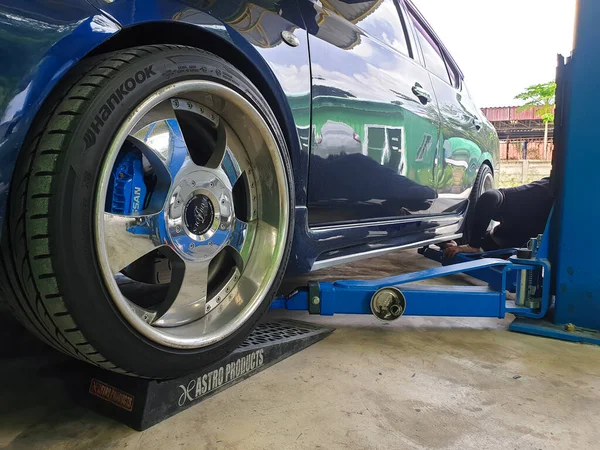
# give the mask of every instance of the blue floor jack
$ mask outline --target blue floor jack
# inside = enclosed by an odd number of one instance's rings
[[[478,317],[503,318],[508,312],[516,317],[508,329],[513,331],[573,341],[600,344],[600,332],[581,328],[571,323],[555,325],[552,320],[555,298],[551,287],[552,269],[548,258],[549,244],[549,228],[546,233],[530,240],[527,248],[518,249],[514,248],[475,254],[471,253],[459,253],[450,261],[443,258],[441,249],[428,246],[417,250],[424,257],[440,263],[440,267],[374,280],[345,280],[334,282],[313,282],[285,297],[279,297],[273,303],[270,309],[285,309],[323,315],[346,314],[371,314],[383,321],[395,321],[404,315],[415,316]],[[488,284],[479,286],[417,285],[416,282],[448,276],[458,274],[465,274]]]
[[[528,249],[510,249],[478,254],[460,254],[451,261],[444,261],[440,250],[429,247],[419,248],[419,253],[428,258],[441,263],[441,267],[369,281],[350,280],[333,282],[310,283],[306,289],[299,289],[289,296],[276,299],[271,309],[301,310],[323,315],[344,314],[372,314],[383,321],[394,321],[404,315],[425,316],[486,317],[503,318],[507,312],[527,319],[541,319],[547,314],[550,304],[550,265],[547,258],[547,247],[540,235],[540,239],[532,239]],[[416,282],[463,273],[486,282],[487,286],[442,286],[415,285]]]

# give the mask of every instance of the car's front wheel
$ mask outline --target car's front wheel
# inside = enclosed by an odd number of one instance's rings
[[[192,47],[149,45],[94,58],[81,65],[47,105],[31,135],[29,147],[23,151],[12,186],[7,230],[3,233],[2,254],[5,276],[1,286],[18,318],[45,341],[68,354],[108,369],[149,377],[173,377],[200,367],[225,355],[240,344],[266,310],[281,280],[289,254],[293,223],[292,175],[284,139],[273,114],[260,92],[242,73],[220,58]]]

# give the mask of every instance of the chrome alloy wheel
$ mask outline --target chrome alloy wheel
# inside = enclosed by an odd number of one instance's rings
[[[490,190],[494,190],[494,178],[492,173],[488,172],[487,172],[482,182],[481,187],[480,195]]]
[[[119,312],[140,333],[154,342],[169,347],[188,349],[204,347],[219,342],[240,328],[252,315],[263,301],[276,276],[284,255],[289,223],[289,189],[283,160],[272,132],[256,108],[236,91],[216,82],[189,80],[175,83],[160,89],[140,104],[120,126],[108,150],[101,172],[96,203],[96,249],[104,281]],[[106,205],[112,177],[118,156],[129,148],[142,153],[145,176],[153,180],[152,194],[136,214],[126,215],[113,214]],[[161,301],[148,301],[147,284],[128,278],[130,267],[152,263],[158,259],[167,259],[170,269],[167,282],[158,283]]]

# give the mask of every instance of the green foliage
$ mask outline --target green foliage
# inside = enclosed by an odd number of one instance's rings
[[[555,81],[550,81],[550,82],[533,85],[526,88],[525,91],[516,96],[515,99],[523,100],[526,103],[517,110],[522,111],[532,108],[536,109],[536,113],[545,123],[554,122],[554,112],[556,85]]]

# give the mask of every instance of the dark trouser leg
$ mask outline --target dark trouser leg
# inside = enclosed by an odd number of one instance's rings
[[[487,252],[488,251],[497,250],[501,248],[501,246],[494,240],[489,232],[486,232],[486,233],[482,241],[480,248]]]
[[[490,236],[486,237],[487,228],[492,220],[500,220],[500,208],[503,202],[503,197],[499,190],[490,190],[482,194],[475,205],[475,212],[471,232],[469,244],[472,247],[485,249],[484,244],[492,244],[486,241],[492,240]]]
[[[530,238],[526,237],[520,229],[510,228],[506,227],[501,224],[493,230],[493,240],[499,248],[510,248],[514,247],[518,248],[526,246],[529,239]]]

